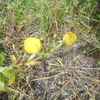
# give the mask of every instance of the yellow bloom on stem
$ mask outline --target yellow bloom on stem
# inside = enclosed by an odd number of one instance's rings
[[[41,49],[42,44],[40,40],[38,38],[32,37],[28,37],[30,38],[25,39],[24,44],[24,48],[27,53],[36,53],[40,51]]]
[[[63,44],[71,45],[77,40],[77,36],[73,33],[72,32],[68,32],[64,34],[66,35],[63,36],[63,41],[62,39]]]

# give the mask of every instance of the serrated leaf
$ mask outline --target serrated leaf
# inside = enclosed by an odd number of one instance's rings
[[[5,70],[3,73],[3,75],[9,79],[9,85],[13,84],[15,80],[15,71],[14,73],[13,69],[8,69],[10,70]]]
[[[0,90],[4,90],[5,82],[5,78],[3,74],[1,72],[0,75]]]

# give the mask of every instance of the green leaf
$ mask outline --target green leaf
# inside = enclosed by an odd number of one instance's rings
[[[5,82],[5,78],[3,74],[1,72],[0,75],[0,90],[4,90]]]
[[[15,76],[15,80],[19,80],[20,78],[21,77],[16,74]]]
[[[7,55],[6,53],[2,52],[0,55],[0,66],[2,66],[3,62],[5,59]]]
[[[5,86],[4,87],[4,91],[8,92],[12,92],[12,91],[9,87]]]
[[[10,3],[12,4],[6,7],[9,9],[14,9],[16,7],[16,3]]]
[[[0,43],[6,42],[4,40],[0,39]]]
[[[96,16],[99,20],[100,18],[100,14],[96,14]]]
[[[1,57],[0,60],[0,65],[1,67],[3,63]]]
[[[4,67],[0,67],[0,72],[2,72],[6,69]]]
[[[3,61],[4,61],[7,55],[6,53],[2,52],[0,55],[0,56],[2,60]]]
[[[4,52],[5,48],[4,50],[4,47],[0,47],[0,53]]]
[[[21,28],[25,25],[20,24],[17,25],[18,28]]]
[[[22,69],[18,69],[18,73],[19,72],[23,74],[25,74],[25,71]]]
[[[14,73],[13,69],[8,69],[10,70],[5,70],[5,71],[1,73],[5,74],[3,75],[9,79],[9,85],[13,84],[15,80],[15,71]]]

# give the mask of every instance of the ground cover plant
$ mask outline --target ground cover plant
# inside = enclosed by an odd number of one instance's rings
[[[0,0],[0,100],[100,100],[100,42],[100,0]]]

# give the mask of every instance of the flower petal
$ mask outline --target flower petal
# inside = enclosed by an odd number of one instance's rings
[[[40,51],[41,49],[41,42],[38,38],[32,37],[27,38],[24,42],[24,48],[27,53],[36,53]]]
[[[75,43],[77,39],[77,37],[74,33],[70,32],[69,32],[65,33],[65,35],[63,37],[63,44],[69,45],[73,45],[74,41]]]

